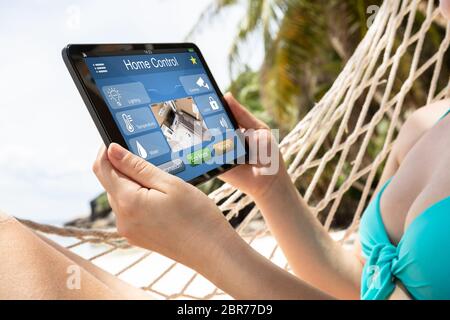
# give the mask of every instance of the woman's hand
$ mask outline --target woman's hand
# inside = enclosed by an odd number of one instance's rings
[[[228,238],[237,236],[213,201],[198,189],[180,179],[161,170],[117,144],[112,143],[107,150],[103,147],[100,151],[93,167],[94,172],[107,192],[109,201],[117,219],[117,228],[119,233],[128,239],[131,244],[159,252],[192,268],[202,269],[206,264],[210,267],[215,264],[206,262],[219,257],[222,245],[227,242]]]
[[[244,299],[315,299],[329,297],[273,264],[267,259],[256,252],[233,230],[213,201],[196,188],[180,179],[162,171],[153,165],[116,144],[111,144],[108,149],[102,148],[93,167],[94,172],[107,192],[109,201],[116,215],[118,232],[129,240],[131,244],[156,251],[197,271],[235,298]],[[258,166],[241,166],[226,174],[226,178],[250,193],[258,195],[257,188],[268,188],[276,176],[264,176],[260,174]],[[258,122],[228,96],[235,114],[243,127],[255,128]],[[267,128],[260,128],[268,132]]]
[[[246,164],[240,165],[225,173],[219,176],[220,179],[232,185],[238,189],[256,199],[263,197],[269,189],[273,188],[276,182],[291,183],[285,167],[283,159],[278,149],[278,145],[269,128],[266,124],[256,118],[247,110],[228,92],[224,97],[228,104],[240,127],[243,130],[250,149],[250,164]],[[267,156],[266,159],[261,159],[261,156]],[[265,148],[262,153],[260,148]],[[269,164],[267,159],[271,161]],[[268,170],[269,166],[272,169]]]

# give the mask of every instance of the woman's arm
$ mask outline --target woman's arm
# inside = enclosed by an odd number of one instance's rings
[[[261,210],[267,224],[283,251],[296,275],[320,289],[336,297],[346,299],[359,299],[361,274],[363,265],[356,255],[350,251],[344,249],[340,244],[333,240],[311,211],[292,183],[288,175],[282,175],[267,193],[255,199],[257,205]]]
[[[278,150],[267,126],[253,116],[228,93],[225,98],[240,126],[246,130],[251,129],[255,130],[250,141],[250,150],[262,140],[277,158],[279,165],[278,171],[270,175],[265,174],[262,166],[254,165],[241,165],[222,175],[221,178],[251,196],[259,207],[272,233],[278,242],[295,274],[305,281],[338,298],[358,298],[362,264],[358,256],[346,250],[333,240],[316,218],[298,192],[290,179]]]
[[[227,241],[223,241],[226,237],[222,236],[218,243],[223,243],[218,250],[219,252],[215,257],[210,256],[211,260],[202,262],[195,267],[198,272],[202,274],[220,288],[232,296],[237,299],[291,299],[314,300],[331,299],[332,297],[303,281],[291,274],[280,268],[254,250],[235,232],[230,230]]]
[[[276,266],[255,251],[235,232],[213,201],[199,190],[176,177],[162,171],[116,144],[112,144],[106,152],[103,148],[94,166],[94,171],[107,192],[112,207],[116,215],[118,232],[127,238],[131,244],[153,250],[180,262],[196,270],[232,296],[241,299],[326,299],[331,297],[300,280],[286,271]]]

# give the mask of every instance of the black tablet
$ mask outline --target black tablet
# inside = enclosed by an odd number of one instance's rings
[[[238,127],[198,47],[190,43],[176,44],[72,44],[63,49],[63,59],[106,145],[115,142],[164,170],[194,184],[203,182],[245,161],[247,150],[245,139],[239,134]]]

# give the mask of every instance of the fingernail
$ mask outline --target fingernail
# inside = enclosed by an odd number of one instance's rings
[[[109,148],[111,156],[117,160],[122,160],[125,156],[127,152],[127,150],[121,146],[115,143],[112,143]]]

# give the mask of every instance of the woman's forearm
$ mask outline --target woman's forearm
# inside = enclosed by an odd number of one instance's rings
[[[358,258],[353,254],[334,241],[313,214],[292,183],[287,174],[277,179],[269,190],[261,197],[254,200],[262,212],[268,226],[278,242],[295,274],[304,280],[336,297],[345,298],[358,298],[360,278],[362,266]]]
[[[254,250],[240,237],[231,229],[230,232],[226,232],[226,236],[220,235],[221,240],[218,244],[218,249],[212,251],[210,256],[205,260],[193,267],[225,292],[238,299],[331,299],[332,297],[308,284],[286,271],[280,268]]]

